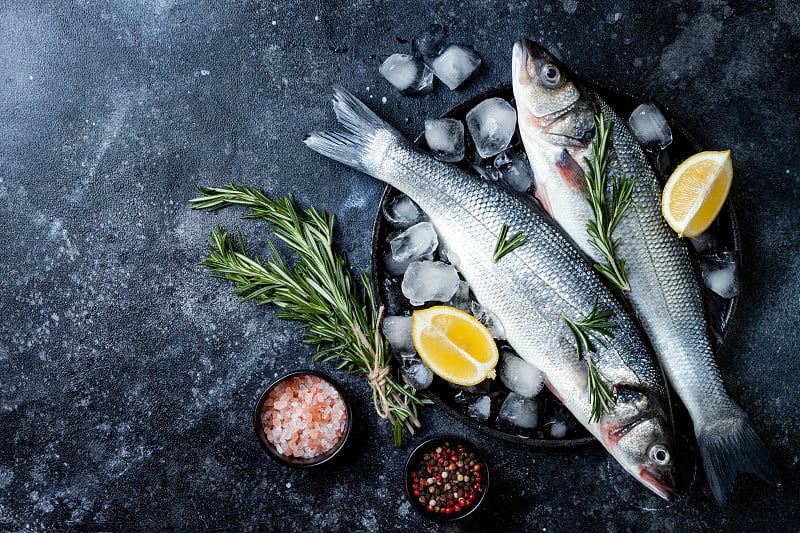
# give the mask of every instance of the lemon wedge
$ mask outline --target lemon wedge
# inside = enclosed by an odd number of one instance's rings
[[[670,227],[683,237],[695,237],[703,233],[711,224],[719,213],[728,195],[732,181],[732,164],[729,150],[725,151],[706,151],[695,154],[680,164],[670,176],[663,190],[662,199],[662,214]]]
[[[412,337],[415,348],[420,357],[433,373],[450,382],[464,386],[476,385],[485,379],[495,377],[494,369],[498,361],[498,351],[497,346],[489,330],[473,316],[453,307],[445,306],[434,306],[427,309],[415,311],[413,315]]]

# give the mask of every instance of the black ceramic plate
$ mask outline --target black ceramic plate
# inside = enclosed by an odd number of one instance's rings
[[[487,434],[508,440],[539,447],[564,447],[584,445],[595,440],[570,414],[567,433],[561,438],[552,438],[543,423],[557,415],[561,419],[566,408],[546,389],[536,397],[539,409],[539,429],[523,430],[496,423],[496,414],[508,390],[497,379],[483,385],[486,389],[480,392],[492,396],[492,414],[484,424],[467,415],[465,403],[472,393],[453,386],[435,376],[432,385],[425,391],[434,403],[465,424]],[[402,193],[387,185],[378,207],[374,225],[372,247],[372,280],[377,301],[385,307],[386,315],[409,315],[414,309],[401,293],[400,286],[403,277],[390,275],[383,267],[383,258],[388,251],[387,236],[395,230],[384,217],[382,208]],[[667,116],[673,135],[673,143],[659,153],[646,152],[653,165],[659,172],[664,180],[682,160],[702,149],[701,145],[679,124]],[[709,333],[718,343],[722,341],[735,308],[736,298],[722,298],[705,287],[701,279],[709,322]],[[716,237],[715,251],[733,251],[737,266],[741,264],[738,228],[730,203],[728,201],[708,232]],[[589,84],[590,88],[600,93],[621,117],[627,118],[642,100],[610,88]],[[484,99],[498,96],[514,104],[511,85],[507,85],[493,89],[461,103],[442,116],[464,121],[467,112]],[[470,165],[473,160],[474,152],[469,134],[465,131],[466,155],[460,165],[465,169],[474,172]],[[419,147],[426,150],[424,136],[420,135],[416,141]],[[512,146],[521,145],[518,132],[512,140]],[[395,354],[398,364],[402,363],[399,354]],[[695,266],[700,279],[699,268],[695,260]],[[499,341],[500,348],[508,346]]]

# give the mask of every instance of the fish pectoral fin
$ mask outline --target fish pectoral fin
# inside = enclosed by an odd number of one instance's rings
[[[556,166],[564,182],[571,188],[580,190],[583,196],[587,196],[587,185],[583,169],[573,157],[571,153],[565,147],[556,161]]]

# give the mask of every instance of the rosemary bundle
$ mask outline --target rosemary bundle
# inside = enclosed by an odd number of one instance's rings
[[[210,236],[209,257],[202,262],[214,276],[231,281],[235,286],[233,292],[244,302],[252,300],[278,306],[278,318],[300,322],[298,328],[305,330],[305,342],[316,347],[317,351],[311,360],[333,361],[348,373],[366,375],[373,392],[373,401],[377,415],[393,424],[395,446],[401,446],[403,426],[412,434],[420,425],[417,410],[419,406],[430,403],[391,370],[388,343],[378,330],[383,309],[376,310],[374,298],[367,275],[361,272],[360,287],[356,284],[345,256],[336,252],[333,247],[334,217],[324,212],[320,213],[312,207],[301,211],[291,196],[272,200],[260,191],[243,186],[229,185],[222,187],[198,187],[199,197],[190,200],[191,208],[211,211],[235,205],[247,206],[251,211],[242,218],[265,219],[274,233],[298,257],[293,269],[284,262],[272,241],[267,241],[273,257],[264,263],[256,256],[247,254],[240,232],[235,243],[231,234],[218,227]]]

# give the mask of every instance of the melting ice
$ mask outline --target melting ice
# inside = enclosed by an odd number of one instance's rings
[[[433,380],[433,373],[419,358],[403,358],[403,372],[407,383],[416,389],[421,390],[427,389],[431,384]]]
[[[423,62],[421,58],[405,54],[396,53],[391,55],[384,61],[379,69],[380,74],[383,76],[404,95],[431,91],[433,86],[433,71]]]
[[[468,47],[456,44],[450,44],[436,57],[430,61],[431,68],[436,76],[452,90],[456,89],[477,70],[481,62],[480,56],[472,49]]]
[[[634,135],[643,146],[662,149],[668,146],[672,141],[672,132],[665,118],[657,106],[651,103],[646,103],[638,106],[632,113],[629,119],[629,125]]]
[[[409,197],[401,194],[392,199],[383,209],[383,213],[386,219],[395,226],[402,228],[407,228],[423,220],[426,216],[423,212]]]
[[[538,420],[538,409],[535,400],[530,399],[511,391],[504,401],[497,416],[497,421],[502,422],[525,429],[533,429],[537,426]]]
[[[502,383],[512,391],[526,398],[532,398],[538,394],[542,389],[544,385],[544,380],[543,375],[539,369],[530,364],[526,361],[514,354],[504,351],[502,354],[502,364],[498,372]]]
[[[454,266],[440,262],[432,261],[418,261],[410,264],[405,272],[401,286],[402,294],[409,299],[411,304],[417,306],[429,301],[445,302],[451,299],[459,287],[459,276]]]
[[[703,280],[707,287],[717,294],[725,298],[731,298],[737,296],[740,290],[736,260],[734,252],[723,252],[716,254],[707,254],[700,257],[699,259],[701,270]]]
[[[467,126],[474,141],[477,151],[482,158],[489,158],[505,150],[514,135],[516,124],[516,111],[508,102],[501,98],[490,98],[478,104],[466,114]]]
[[[381,323],[381,330],[393,348],[401,352],[413,352],[414,348],[412,338],[412,331],[413,319],[409,316],[385,316]]]
[[[429,119],[425,121],[425,138],[432,155],[437,159],[447,162],[457,162],[463,159],[465,154],[464,133],[464,127],[462,122],[455,119],[446,118],[442,119]]]
[[[420,222],[409,228],[390,240],[389,242],[393,260],[400,263],[411,260],[415,260],[431,254],[435,251],[438,246],[438,237],[431,222]]]

